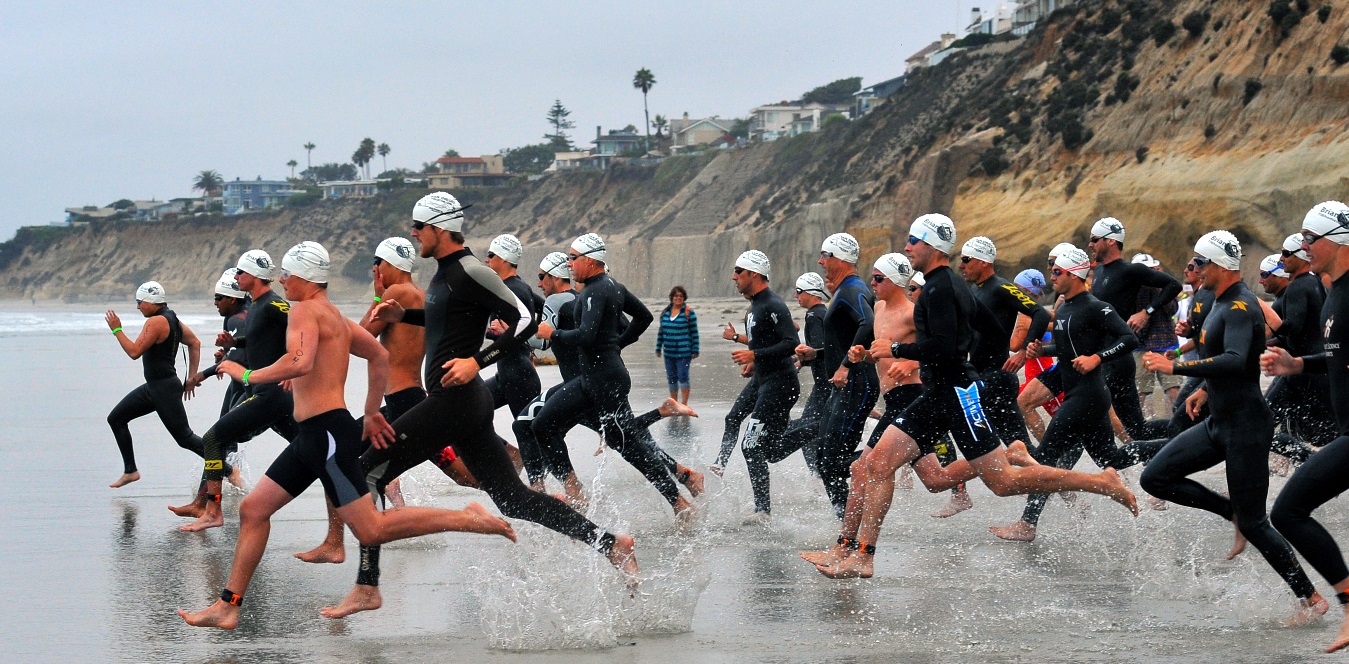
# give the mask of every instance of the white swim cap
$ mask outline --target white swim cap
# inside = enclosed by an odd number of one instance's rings
[[[269,281],[275,279],[275,264],[271,259],[268,253],[259,249],[254,249],[243,254],[239,260],[236,267],[240,271],[251,275],[257,278]]]
[[[463,205],[453,196],[446,192],[438,191],[421,198],[414,206],[413,215],[414,221],[436,226],[444,230],[455,232],[462,232],[464,215],[463,210],[467,209],[469,205]]]
[[[1240,271],[1241,248],[1236,236],[1225,230],[1215,230],[1204,235],[1195,243],[1194,250],[1197,255],[1208,259],[1221,268],[1234,271]]]
[[[798,277],[795,284],[795,288],[803,292],[807,292],[815,294],[822,299],[826,301],[830,299],[824,279],[818,274],[814,272],[807,272]]]
[[[1048,258],[1053,259],[1060,255],[1062,251],[1073,248],[1076,246],[1066,241],[1055,246],[1048,254]]]
[[[572,250],[576,251],[579,256],[585,256],[603,263],[605,259],[607,252],[605,244],[602,238],[598,234],[592,233],[587,233],[574,240],[570,247]]]
[[[910,287],[914,287],[915,286],[921,288],[925,286],[925,279],[924,275],[920,272],[915,271],[911,278]]]
[[[137,290],[135,299],[139,302],[142,301],[154,304],[164,304],[167,302],[165,290],[157,281],[149,281],[139,286]]]
[[[828,252],[834,257],[854,265],[858,262],[860,255],[860,246],[854,237],[847,233],[836,233],[826,238],[821,247],[821,252]]]
[[[1144,265],[1150,268],[1158,267],[1161,263],[1150,254],[1144,253],[1137,253],[1132,258],[1131,263]]]
[[[1268,273],[1272,276],[1287,278],[1289,275],[1284,268],[1281,261],[1282,257],[1280,254],[1273,254],[1266,257],[1262,260],[1259,268],[1261,273]]]
[[[489,252],[501,258],[513,266],[518,266],[523,254],[523,247],[520,241],[515,236],[508,234],[502,234],[493,239],[489,246]]]
[[[991,264],[995,262],[997,253],[995,244],[990,238],[983,236],[976,236],[967,241],[963,246],[961,251],[962,255],[970,258],[979,260]]]
[[[771,264],[769,259],[763,252],[756,250],[749,250],[742,253],[735,262],[735,266],[739,268],[760,274],[766,279],[770,278]]]
[[[911,224],[909,236],[928,244],[944,254],[950,255],[954,247],[957,237],[954,222],[947,216],[940,214],[933,213],[920,216]]]
[[[297,277],[316,284],[327,284],[331,265],[328,253],[324,247],[316,242],[308,241],[303,241],[291,248],[284,256],[282,262],[282,270],[292,276]]]
[[[1314,207],[1306,214],[1301,228],[1341,245],[1349,245],[1349,207],[1338,201],[1326,201]]]
[[[1092,266],[1090,259],[1084,251],[1074,246],[1059,249],[1060,253],[1056,257],[1055,266],[1081,279],[1086,279]]]
[[[539,269],[546,274],[562,279],[569,280],[573,277],[567,261],[567,255],[562,252],[552,252],[544,257],[540,264]]]
[[[401,237],[392,237],[384,240],[378,245],[375,254],[380,259],[389,263],[398,270],[411,274],[414,268],[417,252],[410,241]]]
[[[881,256],[874,264],[874,269],[880,273],[894,284],[902,288],[906,288],[914,275],[914,271],[907,257],[899,253],[889,253]]]
[[[1305,261],[1309,259],[1306,251],[1302,248],[1303,238],[1302,233],[1294,233],[1286,238],[1283,243],[1282,248],[1285,251],[1290,252],[1292,256],[1296,257]]]
[[[242,299],[247,295],[239,286],[236,279],[239,272],[237,268],[228,268],[222,274],[214,289],[215,294],[238,299]]]
[[[1023,290],[1037,297],[1043,295],[1047,286],[1047,282],[1043,274],[1039,270],[1033,269],[1027,269],[1017,274],[1013,282]]]
[[[1113,239],[1122,244],[1125,240],[1125,230],[1122,222],[1113,217],[1105,217],[1095,222],[1091,229],[1091,236],[1095,237]]]

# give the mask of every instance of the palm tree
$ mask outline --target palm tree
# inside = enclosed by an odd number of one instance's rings
[[[365,169],[365,178],[369,179],[368,165],[373,159],[376,153],[376,145],[372,139],[368,137],[360,142],[358,149],[353,156],[353,162]]]
[[[657,114],[651,124],[652,128],[656,129],[656,135],[657,139],[662,138],[664,129],[668,126],[668,121],[663,115]]]
[[[303,146],[307,153],[306,157],[307,161],[306,160],[307,169],[312,169],[312,164],[310,158],[312,150],[317,146],[311,142],[306,142]]]
[[[211,170],[203,170],[193,179],[193,189],[203,191],[203,206],[206,206],[206,200],[212,192],[217,191],[223,186],[223,178],[217,171]]]
[[[641,68],[636,73],[633,80],[633,84],[634,88],[641,90],[643,94],[647,144],[646,149],[649,150],[650,128],[651,124],[649,112],[647,105],[647,95],[650,89],[656,84],[656,80],[651,71],[645,68]]]
[[[380,143],[377,148],[378,154],[382,157],[383,171],[387,171],[387,156],[391,151],[391,150],[387,143]]]
[[[295,175],[294,170],[298,165],[298,161],[292,159],[292,160],[288,161],[286,165],[291,168],[291,179],[294,179]]]

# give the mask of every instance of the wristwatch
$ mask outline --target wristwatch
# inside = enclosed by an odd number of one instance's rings
[[[738,343],[740,340],[740,335],[741,334],[737,333],[733,335],[733,341]]]
[[[1154,314],[1155,313],[1155,309],[1154,307],[1150,305],[1144,311],[1150,316]]]

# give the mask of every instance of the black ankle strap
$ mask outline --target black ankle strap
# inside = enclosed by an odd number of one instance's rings
[[[235,606],[242,606],[243,599],[242,595],[237,594],[228,589],[225,589],[221,591],[220,599],[228,604]]]
[[[1349,593],[1345,592],[1337,592],[1336,597],[1341,605],[1349,605]]]

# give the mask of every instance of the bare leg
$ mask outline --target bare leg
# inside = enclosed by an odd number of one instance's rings
[[[220,502],[208,499],[200,516],[191,524],[180,526],[180,530],[187,532],[198,532],[211,528],[223,526],[223,515]],[[217,496],[221,493],[222,482],[218,480],[206,481],[205,494]]]
[[[909,436],[894,426],[888,428],[869,456],[867,462],[867,485],[861,519],[857,533],[857,539],[862,548],[853,552],[843,560],[830,567],[816,566],[820,572],[830,578],[870,578],[874,570],[874,554],[865,551],[865,547],[876,543],[885,517],[892,503],[894,488],[894,476],[900,466],[913,462],[920,453],[917,443]],[[927,455],[920,464],[940,466],[934,455]],[[915,466],[915,471],[921,480],[931,470]]]
[[[1239,527],[1235,527],[1235,537],[1233,545],[1226,556],[1226,560],[1231,560],[1242,553],[1247,548],[1247,540],[1241,532]]]
[[[405,501],[401,489],[401,478],[396,478],[388,484],[385,490],[385,495],[390,505],[394,507],[404,507]]]
[[[118,488],[139,480],[141,476],[137,470],[132,472],[123,474],[113,483],[108,486],[111,488]]]
[[[856,539],[861,520],[867,485],[867,459],[874,452],[873,448],[864,447],[862,455],[850,465],[850,489],[845,509],[839,538]],[[798,554],[806,561],[821,567],[830,567],[846,558],[849,550],[843,543],[838,542],[823,551],[803,551]]]
[[[687,405],[689,399],[690,389],[686,388],[681,391],[681,396],[680,401],[682,405]]]
[[[516,538],[513,530],[507,522],[489,513],[475,501],[462,510],[449,510],[421,507],[403,507],[380,512],[376,509],[372,500],[361,499],[336,509],[343,521],[350,526],[360,542],[367,546],[381,545],[393,541],[432,533],[452,531],[499,535],[507,538],[514,542]]]
[[[324,540],[319,546],[307,552],[293,554],[295,558],[307,563],[330,563],[339,564],[345,561],[344,534],[345,525],[329,500],[325,502],[327,510],[328,530]]]
[[[1023,441],[1014,441],[1006,447],[1006,455],[1009,463],[1015,466],[1023,467],[1039,465],[1039,463],[1032,457]]]
[[[1001,497],[1031,493],[1056,493],[1064,491],[1083,491],[1105,496],[1126,507],[1137,517],[1138,512],[1137,501],[1113,468],[1094,474],[1088,474],[1042,465],[1026,467],[1016,467],[1009,464],[1005,451],[1001,446],[992,451],[970,462],[986,485],[997,495]]]
[[[931,516],[935,518],[948,518],[972,508],[973,504],[966,487],[962,484],[952,489],[950,500],[946,506],[933,512]]]
[[[1018,397],[1017,403],[1028,428],[1038,441],[1043,441],[1047,427],[1038,412],[1041,405],[1055,397],[1046,386],[1038,380],[1031,380]]]
[[[686,466],[680,464],[676,464],[676,476],[680,481],[688,490],[693,497],[699,496],[704,491],[704,475]]]
[[[1110,418],[1113,430],[1117,438],[1124,443],[1134,442],[1132,438],[1122,424],[1112,407],[1110,411]]]
[[[616,535],[614,545],[608,555],[609,561],[624,575],[627,585],[631,588],[636,587],[638,579],[637,575],[639,570],[635,554],[635,543],[632,537],[627,535]]]
[[[1336,638],[1325,650],[1327,652],[1335,652],[1349,646],[1349,603],[1343,606],[1344,616],[1340,630]],[[1337,593],[1349,591],[1349,579],[1346,579],[1332,586]]]
[[[565,501],[571,506],[579,511],[584,510],[588,503],[588,500],[582,485],[573,471],[564,479],[563,483],[565,495]]]

